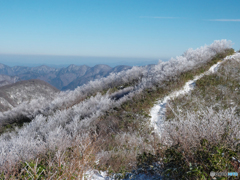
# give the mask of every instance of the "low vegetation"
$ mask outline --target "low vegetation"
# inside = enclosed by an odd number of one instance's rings
[[[231,135],[228,129],[229,124],[225,123],[222,127],[221,131],[218,135],[219,141],[213,141],[213,139],[206,137],[200,133],[195,144],[191,140],[186,141],[188,132],[185,128],[185,136],[180,136],[183,126],[180,127],[176,122],[182,122],[190,110],[197,113],[198,106],[193,105],[194,101],[188,101],[188,96],[175,99],[169,103],[172,110],[168,109],[167,114],[166,134],[165,138],[161,138],[154,133],[149,121],[149,111],[156,101],[162,98],[174,90],[179,89],[189,80],[195,76],[206,71],[213,65],[228,55],[233,54],[233,49],[226,49],[216,54],[202,63],[196,63],[195,66],[186,67],[173,61],[174,66],[170,64],[168,69],[164,69],[164,64],[158,67],[155,74],[141,75],[142,78],[128,79],[121,88],[119,83],[115,83],[107,93],[108,84],[106,89],[102,88],[97,88],[89,94],[81,91],[82,99],[75,104],[76,100],[64,104],[69,109],[61,111],[55,114],[51,112],[51,116],[39,116],[32,121],[42,126],[41,122],[46,121],[46,128],[51,129],[51,127],[47,127],[47,123],[52,126],[53,119],[57,119],[60,125],[54,125],[60,128],[55,131],[62,131],[66,135],[58,134],[58,139],[54,139],[56,134],[45,136],[41,129],[39,139],[39,143],[43,143],[43,151],[34,151],[35,157],[27,159],[19,159],[23,162],[16,165],[14,161],[4,165],[4,170],[2,174],[3,179],[29,178],[30,179],[73,179],[82,178],[87,170],[94,169],[106,171],[110,174],[120,173],[119,178],[126,176],[134,169],[142,168],[142,172],[147,172],[154,163],[161,163],[161,169],[158,168],[160,174],[179,179],[198,179],[209,178],[209,172],[214,170],[219,171],[228,169],[233,171],[235,166],[230,166],[232,157],[238,157],[238,151],[236,151],[236,146],[228,142]],[[196,83],[198,88],[191,93],[192,97],[194,93],[202,95],[201,102],[207,97],[200,93],[200,89],[208,88],[201,85],[203,83],[215,86],[217,82],[208,81],[204,82],[205,77]],[[169,74],[168,70],[181,65],[181,71],[174,71]],[[119,89],[128,87],[133,89],[125,94]],[[113,93],[118,93],[123,95],[118,99],[114,99]],[[181,105],[182,111],[187,112],[181,114],[178,108],[183,101],[186,104]],[[11,134],[4,133],[2,139],[6,140]],[[161,71],[164,72],[163,77],[156,77],[157,73]],[[199,120],[204,119],[211,118],[207,116],[202,116]],[[94,94],[99,89],[103,94]],[[228,168],[223,165],[229,164]],[[222,78],[226,78],[223,73]],[[233,118],[238,118],[235,114]],[[192,122],[193,118],[188,119]],[[52,144],[45,143],[50,141]],[[219,109],[219,112],[225,113]],[[70,140],[71,144],[66,142]],[[59,103],[63,104],[63,100]],[[88,122],[88,126],[84,124]],[[40,131],[36,128],[36,132]],[[214,75],[209,75],[215,78]],[[211,106],[214,112],[214,107]],[[153,173],[156,171],[149,171]]]
[[[240,77],[239,79],[240,65],[240,61],[236,60],[228,60],[220,66],[217,73],[205,76],[197,81],[195,89],[188,94],[174,99],[169,102],[166,117],[167,122],[165,128],[168,139],[168,146],[163,152],[164,156],[154,157],[160,159],[164,157],[164,173],[176,179],[209,179],[211,171],[218,172],[239,172],[240,147],[239,134],[240,127],[239,126],[239,99]],[[223,179],[236,179],[233,177],[220,177]]]
[[[98,127],[104,131],[107,129],[106,124],[109,125],[111,136],[110,140],[106,142],[107,148],[103,151],[109,151],[108,146],[113,147],[118,147],[115,151],[122,148],[117,146],[118,143],[114,137],[119,133],[126,132],[124,133],[130,132],[134,133],[141,137],[143,137],[145,142],[149,142],[148,144],[153,148],[146,152],[156,154],[157,150],[158,151],[160,139],[152,133],[152,130],[149,126],[149,110],[153,106],[156,99],[160,99],[167,95],[171,90],[175,89],[179,89],[189,80],[194,76],[206,71],[214,64],[222,59],[226,56],[232,54],[234,51],[231,49],[222,54],[217,54],[212,60],[203,66],[197,69],[192,70],[180,75],[179,78],[172,79],[167,82],[165,87],[161,88],[149,89],[136,96],[132,99],[122,104],[120,108],[115,109],[116,111],[110,114],[103,116],[98,123],[99,126],[104,125],[104,127]],[[125,163],[120,162],[118,166],[116,163],[116,159],[112,159],[111,158],[112,162],[108,161],[103,169],[106,170],[109,165],[112,167],[112,171],[116,173],[120,171],[122,164],[126,169],[126,171],[130,171],[134,167],[137,165],[132,163],[132,152],[135,148],[135,155],[143,153],[147,148],[147,144],[142,144],[142,148],[139,149],[138,143],[136,147],[131,143],[127,145],[132,147],[128,149],[129,157],[130,158],[126,157]],[[104,166],[105,163],[102,162],[100,166]],[[122,158],[119,156],[120,160]]]

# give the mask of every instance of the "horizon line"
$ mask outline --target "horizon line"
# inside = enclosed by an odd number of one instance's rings
[[[37,56],[42,57],[40,56],[51,57],[74,57],[78,58],[76,57],[83,58],[112,58],[121,59],[126,58],[130,59],[128,58],[135,59],[159,59],[159,57],[141,57],[125,56],[95,56],[79,55],[62,55],[46,54],[24,54],[18,53],[20,54],[16,53],[17,54],[13,53],[14,54],[10,53],[0,53],[0,56],[4,55],[7,56]],[[170,58],[168,57],[160,57],[163,58]]]

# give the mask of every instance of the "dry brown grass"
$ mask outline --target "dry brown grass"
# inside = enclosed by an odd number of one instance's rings
[[[80,136],[76,138],[75,142],[72,143],[72,147],[64,149],[59,149],[54,152],[50,152],[50,151],[46,154],[39,155],[38,158],[28,162],[23,162],[22,164],[14,166],[16,168],[9,167],[0,177],[5,180],[12,179],[35,179],[33,180],[42,179],[48,179],[46,180],[55,179],[82,179],[87,171],[92,169],[95,163],[96,159],[96,153],[100,150],[96,146],[94,140],[95,136],[91,136],[88,134],[86,134],[81,137]]]

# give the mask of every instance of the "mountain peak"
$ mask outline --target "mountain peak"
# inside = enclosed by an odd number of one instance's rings
[[[68,72],[70,72],[79,71],[84,69],[88,69],[88,66],[84,65],[79,66],[77,65],[72,64],[70,65],[66,68]]]
[[[74,64],[71,64],[67,67],[69,68],[78,67],[78,66]]]
[[[79,66],[72,64],[68,66],[67,69],[70,70],[74,70],[79,69]]]
[[[0,64],[0,69],[2,69],[6,67],[6,65],[2,64]]]

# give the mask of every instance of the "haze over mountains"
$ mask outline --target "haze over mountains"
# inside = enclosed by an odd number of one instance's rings
[[[7,85],[22,80],[39,79],[49,83],[55,87],[60,90],[72,90],[79,86],[80,86],[92,80],[93,80],[108,76],[111,73],[116,73],[125,70],[129,69],[132,67],[123,65],[117,66],[113,68],[107,65],[98,65],[91,67],[84,65],[80,66],[74,65],[67,66],[69,67],[59,69],[46,66],[45,65],[36,67],[26,67],[18,66],[10,67],[4,64],[0,64],[0,86]]]

